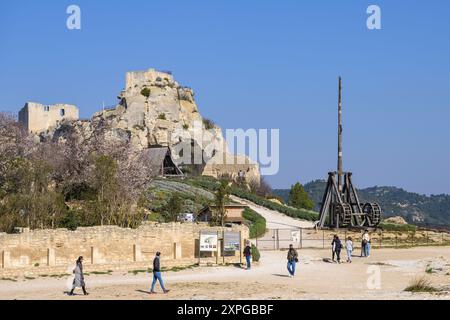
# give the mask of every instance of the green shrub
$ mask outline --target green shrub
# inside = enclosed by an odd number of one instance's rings
[[[267,208],[273,210],[283,213],[291,217],[301,219],[312,221],[316,221],[318,218],[318,213],[314,212],[303,209],[297,209],[276,203],[251,193],[245,190],[234,187],[231,191],[231,195],[232,194],[236,196],[250,201],[256,204]]]
[[[203,124],[204,124],[206,130],[214,129],[215,128],[215,124],[212,120],[204,118],[203,120]]]
[[[165,113],[162,113],[158,115],[158,119],[161,120],[166,120],[166,117]]]
[[[143,88],[140,93],[142,93],[140,94],[148,99],[151,93],[151,90],[148,88]]]
[[[260,253],[258,249],[255,245],[252,244],[251,248],[252,260],[255,262],[259,262],[260,258]]]
[[[189,125],[188,124],[184,124],[183,127],[184,130],[188,130],[189,129]]]
[[[66,228],[69,230],[73,231],[77,229],[80,225],[80,219],[76,212],[72,210],[69,210],[63,217],[61,221],[61,227]]]
[[[417,226],[409,224],[402,225],[398,224],[386,223],[382,222],[379,226],[381,228],[385,231],[404,231],[408,232],[413,231],[414,233],[417,229]]]
[[[252,193],[250,191],[234,186],[231,189],[231,194],[238,197],[248,200],[256,204],[272,210],[278,211],[291,217],[310,221],[314,221],[318,220],[318,213],[316,212],[303,209],[298,209],[290,207],[276,203]],[[211,191],[215,191],[219,185],[219,181],[212,177],[202,176],[188,179],[183,182],[194,186],[203,188]]]
[[[243,213],[243,217],[246,221],[248,223],[246,223],[249,228],[249,235],[251,239],[254,239],[261,236],[265,234],[266,230],[266,219],[259,214],[253,210],[249,208],[247,208]]]

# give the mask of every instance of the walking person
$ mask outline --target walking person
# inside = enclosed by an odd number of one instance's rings
[[[287,254],[287,258],[288,262],[287,263],[287,267],[289,274],[290,277],[294,277],[295,275],[296,268],[296,264],[298,261],[298,254],[296,250],[293,246],[294,245],[290,244],[289,249]]]
[[[332,262],[336,262],[335,261],[336,250],[335,241],[337,237],[337,235],[334,235],[333,238],[331,245],[332,245]]]
[[[366,257],[366,250],[367,240],[365,238],[365,233],[362,234],[361,243],[361,255],[359,256],[363,257]]]
[[[369,258],[370,256],[371,244],[371,240],[370,235],[368,230],[366,229],[364,233],[363,238],[365,242],[365,256]]]
[[[76,264],[76,266],[72,273],[76,274],[73,282],[72,289],[69,294],[70,296],[74,295],[74,291],[76,287],[81,287],[84,295],[90,294],[86,291],[84,277],[82,261],[83,263],[83,257],[81,256],[77,259]]]
[[[348,237],[346,242],[347,260],[348,263],[352,263],[352,258],[353,246],[353,242],[351,237]]]
[[[163,280],[161,274],[160,261],[160,257],[161,253],[157,252],[155,257],[153,261],[153,281],[151,287],[150,294],[155,294],[156,292],[154,291],[157,280],[159,282],[162,289],[165,294],[169,292],[164,286]]]
[[[243,253],[246,259],[247,268],[245,269],[250,270],[251,268],[251,258],[252,258],[250,242],[248,241],[247,240],[247,244],[245,248],[244,249]]]
[[[333,249],[333,263],[334,261],[334,256],[336,253],[337,261],[338,263],[342,263],[340,261],[340,256],[342,248],[342,244],[341,241],[337,235],[335,235],[332,243]]]

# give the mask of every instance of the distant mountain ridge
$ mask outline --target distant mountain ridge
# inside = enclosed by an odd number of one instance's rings
[[[450,195],[445,194],[428,196],[410,192],[400,188],[387,186],[376,186],[363,189],[358,189],[358,193],[361,202],[378,202],[382,208],[384,217],[401,216],[408,222],[420,225],[446,226],[450,226]],[[304,185],[305,189],[313,200],[315,204],[314,210],[319,211],[323,193],[326,187],[326,180],[315,180]],[[289,189],[277,189],[273,192],[287,201],[289,196]]]

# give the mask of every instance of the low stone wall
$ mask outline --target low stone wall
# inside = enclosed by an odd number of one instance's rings
[[[231,228],[210,227],[206,224],[189,224],[173,223],[167,224],[145,223],[137,229],[127,229],[114,226],[79,228],[75,231],[71,231],[64,229],[26,231],[20,234],[0,234],[0,276],[15,274],[34,274],[58,272],[64,273],[69,266],[74,264],[78,256],[84,256],[86,271],[125,270],[150,267],[156,251],[160,251],[162,261],[166,267],[186,265],[199,262],[198,251],[200,231],[217,231],[220,239],[223,231],[236,231],[241,232],[242,247],[249,234],[246,226],[235,226]],[[241,261],[240,252],[236,252],[234,256],[222,257],[220,250],[215,254],[202,253],[201,263],[213,262],[228,262],[232,263]]]

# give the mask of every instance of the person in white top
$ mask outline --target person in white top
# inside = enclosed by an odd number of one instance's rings
[[[362,254],[366,257],[370,257],[370,248],[371,250],[370,236],[368,230],[365,230],[365,231],[362,238]]]
[[[352,238],[350,237],[348,237],[346,242],[346,246],[347,256],[348,257],[347,261],[348,263],[352,263],[352,259],[353,245]]]

